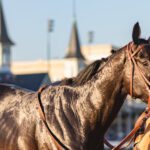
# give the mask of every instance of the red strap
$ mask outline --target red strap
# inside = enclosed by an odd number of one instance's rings
[[[104,138],[104,142],[109,148],[113,149],[114,147],[111,143],[110,144],[106,138]]]

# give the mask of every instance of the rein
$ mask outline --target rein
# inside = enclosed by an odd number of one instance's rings
[[[149,44],[144,44],[140,45],[132,54],[132,47],[133,43],[129,43],[126,50],[130,60],[130,65],[132,66],[131,69],[130,86],[130,94],[132,98],[133,96],[133,73],[134,67],[133,69],[134,65],[137,70],[139,75],[139,76],[144,83],[145,86],[149,93],[148,104],[148,108],[146,108],[146,109],[140,116],[136,122],[135,125],[134,129],[122,140],[120,144],[119,144],[115,147],[112,145],[104,138],[104,142],[107,146],[113,150],[123,150],[125,149],[131,144],[135,137],[135,134],[142,126],[150,116],[150,88],[149,90],[150,83],[146,77],[144,75],[142,71],[138,65],[137,64],[134,57],[140,50],[143,50],[141,49]],[[122,149],[121,147],[130,139],[129,143],[125,146]]]
[[[38,90],[38,107],[40,116],[49,134],[53,141],[56,145],[59,150],[63,149],[62,148],[66,150],[70,150],[55,136],[55,135],[49,127],[46,120],[44,109],[43,104],[42,106],[41,95],[42,91],[48,87],[47,85],[42,87]]]

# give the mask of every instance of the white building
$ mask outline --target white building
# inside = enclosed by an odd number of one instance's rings
[[[4,14],[2,6],[2,2],[0,0],[0,72],[10,72],[11,58],[11,46],[15,44],[13,43],[8,35],[7,28],[6,29],[6,24],[4,16]]]

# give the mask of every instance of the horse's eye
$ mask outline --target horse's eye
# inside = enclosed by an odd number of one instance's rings
[[[145,61],[141,63],[145,66],[148,66],[148,62],[146,61]]]

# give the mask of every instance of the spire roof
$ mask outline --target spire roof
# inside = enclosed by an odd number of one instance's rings
[[[72,58],[85,59],[81,52],[80,43],[78,35],[77,24],[76,25],[76,21],[74,18],[73,23],[72,31],[71,35],[69,47],[68,49],[66,58]]]
[[[11,45],[15,44],[10,40],[10,39],[8,35],[8,34],[7,30],[4,16],[3,11],[2,4],[1,0],[0,1],[0,42],[3,43]]]

